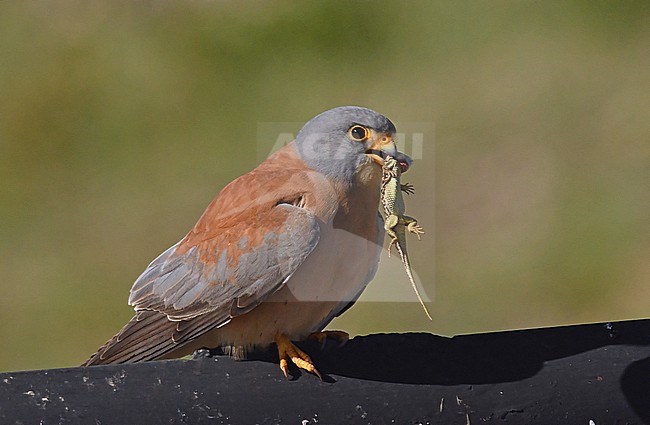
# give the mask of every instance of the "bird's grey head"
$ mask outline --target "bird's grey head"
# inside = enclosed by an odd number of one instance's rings
[[[381,164],[385,155],[397,156],[397,151],[393,138],[396,129],[394,125],[388,118],[370,109],[353,106],[344,106],[328,110],[318,115],[306,123],[297,135],[295,145],[300,155],[307,165],[319,172],[331,178],[349,182],[360,165],[372,160]]]

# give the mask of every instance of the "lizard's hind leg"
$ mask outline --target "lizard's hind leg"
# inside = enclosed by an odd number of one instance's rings
[[[405,216],[404,217],[404,221],[406,225],[407,230],[411,233],[416,235],[419,241],[421,239],[420,235],[424,234],[424,231],[422,227],[418,225],[417,220],[411,217]]]

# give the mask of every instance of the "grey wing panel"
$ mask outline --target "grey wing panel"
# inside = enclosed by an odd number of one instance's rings
[[[293,205],[281,204],[274,207],[265,219],[250,223],[242,223],[241,228],[247,233],[234,235],[233,230],[226,230],[223,235],[194,246],[179,255],[178,244],[168,250],[151,263],[133,285],[129,302],[136,310],[149,309],[166,313],[171,320],[187,320],[209,312],[219,321],[224,321],[235,315],[244,313],[255,307],[267,296],[279,289],[313,250],[318,242],[320,234],[319,224],[311,212]],[[256,222],[266,225],[255,228]]]

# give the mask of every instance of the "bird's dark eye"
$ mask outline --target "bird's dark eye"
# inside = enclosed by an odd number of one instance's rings
[[[368,138],[368,130],[364,127],[359,125],[355,125],[350,128],[349,133],[351,138],[356,141],[362,141]]]

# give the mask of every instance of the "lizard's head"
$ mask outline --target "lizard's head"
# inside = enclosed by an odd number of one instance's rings
[[[377,163],[382,166],[386,157],[390,156],[397,159],[403,172],[407,170],[412,162],[411,158],[397,150],[394,140],[396,130],[394,124],[386,117],[376,112],[366,108],[350,106],[346,106],[325,111],[312,119],[301,129],[296,138],[296,146],[299,153],[308,166],[330,177],[348,181],[352,181],[352,176],[361,165],[371,162]]]
[[[365,153],[370,156],[372,160],[382,166],[389,161],[391,162],[386,165],[390,168],[394,167],[393,163],[398,163],[400,167],[401,173],[406,172],[412,164],[413,160],[407,155],[403,153],[396,150],[394,157],[390,154],[382,150],[370,150]]]

